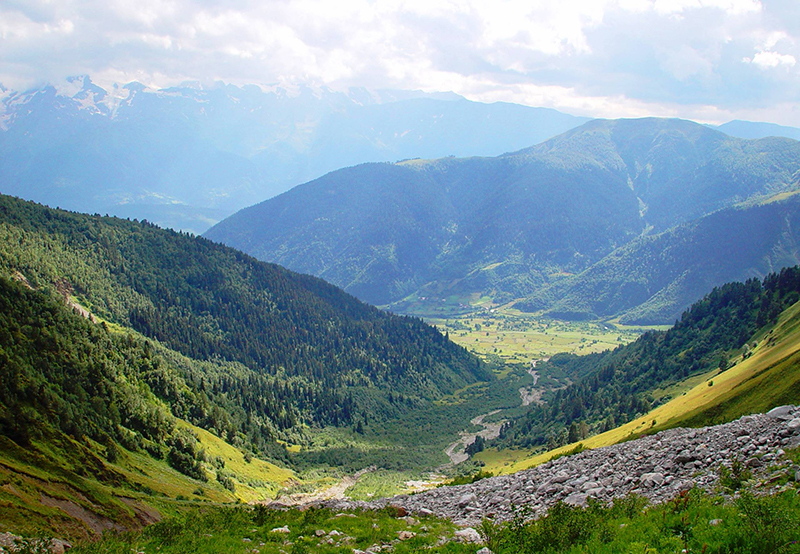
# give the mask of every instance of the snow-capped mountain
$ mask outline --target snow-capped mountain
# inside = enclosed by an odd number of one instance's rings
[[[156,90],[136,82],[102,88],[84,76],[26,91],[0,90],[0,191],[68,209],[142,219],[198,233],[242,207],[261,201],[340,167],[362,163],[420,157],[495,155],[534,144],[586,121],[552,110],[508,104],[479,104],[453,94],[428,94],[417,91],[371,91],[356,88],[341,92],[307,86],[268,86],[185,83],[180,86]]]

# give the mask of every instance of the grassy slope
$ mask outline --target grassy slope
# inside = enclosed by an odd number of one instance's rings
[[[776,325],[770,329],[760,331],[750,342],[759,342],[748,359],[735,358],[736,365],[721,374],[717,369],[699,377],[694,377],[671,391],[676,397],[646,414],[612,430],[580,441],[587,448],[597,448],[619,442],[641,434],[679,426],[701,426],[729,421],[746,414],[766,411],[775,406],[800,401],[800,302],[784,311]],[[485,469],[497,473],[512,473],[544,463],[555,455],[567,453],[576,447],[576,442],[554,450],[534,455],[526,451],[513,451],[499,452],[491,450],[478,454],[475,458],[486,463]]]
[[[225,468],[235,474],[236,492],[232,494],[215,481],[213,471],[208,471],[209,481],[204,483],[190,478],[145,454],[119,449],[121,454],[115,463],[108,462],[102,455],[104,447],[87,439],[76,441],[61,434],[48,436],[24,449],[4,437],[0,437],[0,532],[8,531],[27,536],[49,535],[73,540],[92,536],[105,529],[137,528],[168,515],[179,513],[199,502],[226,503],[238,500],[248,501],[274,498],[278,488],[294,476],[293,472],[255,458],[248,464],[244,462],[243,453],[215,436],[185,422],[179,422],[198,434],[202,445],[210,456],[219,456],[225,461]]]

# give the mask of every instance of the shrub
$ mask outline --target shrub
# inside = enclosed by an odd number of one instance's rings
[[[719,484],[726,490],[733,491],[739,490],[746,481],[749,480],[752,474],[738,458],[734,458],[731,463],[731,467],[730,469],[723,465],[720,468]]]

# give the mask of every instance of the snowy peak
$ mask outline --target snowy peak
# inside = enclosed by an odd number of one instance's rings
[[[88,75],[81,75],[26,91],[0,90],[0,181],[7,184],[2,192],[73,210],[133,217],[199,233],[229,214],[339,168],[363,163],[449,156],[494,155],[532,145],[582,123],[586,120],[555,112],[545,114],[531,107],[470,102],[451,95],[446,98],[418,91],[332,90],[324,86],[290,83],[239,86],[220,82],[185,82],[173,87],[156,88],[144,83],[95,83]]]

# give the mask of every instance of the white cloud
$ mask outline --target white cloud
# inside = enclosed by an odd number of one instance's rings
[[[795,57],[789,54],[781,54],[770,51],[760,51],[751,58],[744,58],[744,61],[750,63],[757,65],[763,68],[773,68],[783,65],[793,67],[796,63]]]
[[[703,78],[712,74],[714,65],[712,60],[709,56],[702,53],[687,45],[681,45],[677,48],[662,51],[662,67],[668,71],[674,78],[680,81],[686,81],[692,78],[697,77]]]
[[[733,15],[738,15],[750,13],[755,13],[761,11],[762,7],[760,0],[655,0],[653,5],[655,10],[659,13],[664,14],[673,14],[682,13],[690,10],[694,10],[706,8],[714,8]]]
[[[138,0],[4,0],[0,5],[0,79],[10,87],[88,73],[96,79],[134,79],[156,86],[169,86],[188,80],[262,84],[278,81],[308,81],[337,88],[355,87],[451,90],[477,99],[519,101],[606,116],[652,113],[678,115],[709,111],[707,106],[716,106],[721,114],[762,110],[769,106],[796,102],[800,95],[800,75],[792,69],[800,55],[796,0],[530,0],[339,0]],[[784,68],[791,71],[753,71],[754,66],[761,69]]]

